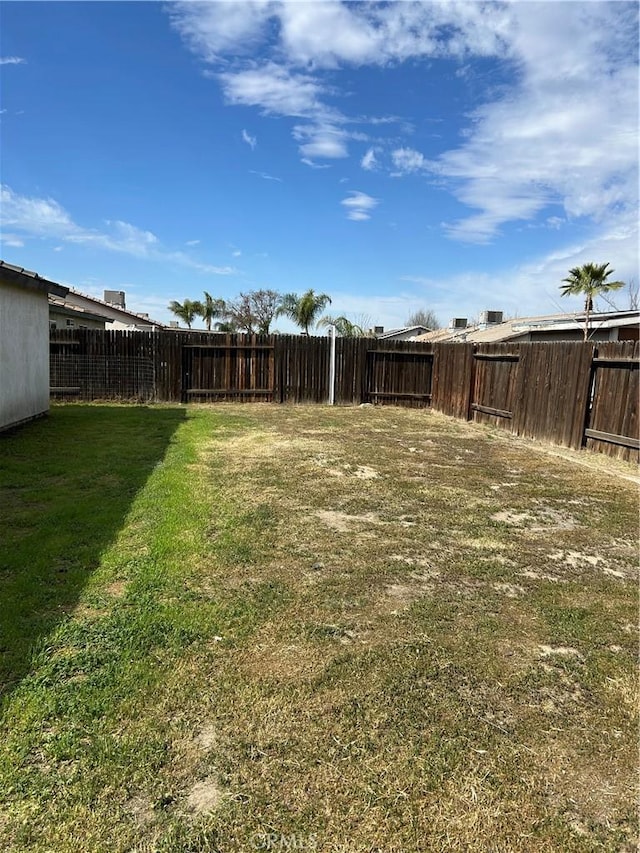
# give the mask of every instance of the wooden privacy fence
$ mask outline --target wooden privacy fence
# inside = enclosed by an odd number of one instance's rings
[[[372,403],[430,407],[455,417],[494,425],[520,435],[575,448],[583,447],[627,459],[638,459],[640,447],[639,412],[639,373],[640,343],[571,343],[434,344],[361,338],[336,340],[336,404]],[[326,402],[329,397],[330,340],[324,337],[236,335],[176,331],[137,332],[70,329],[51,333],[51,393],[54,398],[184,402],[224,400],[286,402]]]
[[[640,445],[639,396],[640,343],[635,342],[586,344],[570,342],[559,343],[435,344],[432,407],[452,416],[494,425],[519,435],[534,438],[577,449],[583,446],[613,456],[638,461]]]

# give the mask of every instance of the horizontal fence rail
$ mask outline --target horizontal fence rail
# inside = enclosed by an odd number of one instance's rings
[[[429,407],[454,417],[493,425],[519,435],[575,448],[581,447],[625,459],[638,460],[640,452],[639,387],[640,343],[610,343],[434,344],[412,341],[392,341],[369,338],[336,339],[334,397],[337,404],[350,405],[366,403]],[[126,400],[140,402],[204,402],[221,401],[295,403],[329,401],[330,339],[325,337],[241,335],[173,330],[155,332],[70,329],[53,331],[50,343],[50,382],[52,398],[66,400]]]

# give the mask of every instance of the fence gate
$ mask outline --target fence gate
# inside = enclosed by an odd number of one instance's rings
[[[470,405],[469,417],[475,421],[494,424],[510,430],[513,417],[513,402],[519,356],[516,345],[511,352],[504,352],[504,345],[486,344],[473,353]]]
[[[274,388],[274,346],[258,340],[256,336],[233,336],[232,340],[214,344],[187,344],[182,347],[182,402],[206,400],[273,401]]]
[[[366,358],[364,393],[364,402],[386,403],[416,406],[431,405],[432,391],[433,353],[425,348],[417,349],[415,344],[407,341],[406,348],[372,348],[367,351]]]

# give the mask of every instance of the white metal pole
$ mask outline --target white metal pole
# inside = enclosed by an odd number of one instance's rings
[[[336,329],[334,325],[330,325],[328,330],[330,335],[331,342],[330,351],[329,378],[329,405],[335,405],[335,379],[336,345]]]

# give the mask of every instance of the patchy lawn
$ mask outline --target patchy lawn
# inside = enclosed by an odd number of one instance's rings
[[[453,421],[424,410],[219,405],[211,407],[58,406],[47,420],[0,439],[0,577],[3,698],[0,749],[0,848],[4,851],[192,853],[286,849],[329,851],[632,851],[637,844],[637,490],[630,466],[577,465],[491,430]]]

